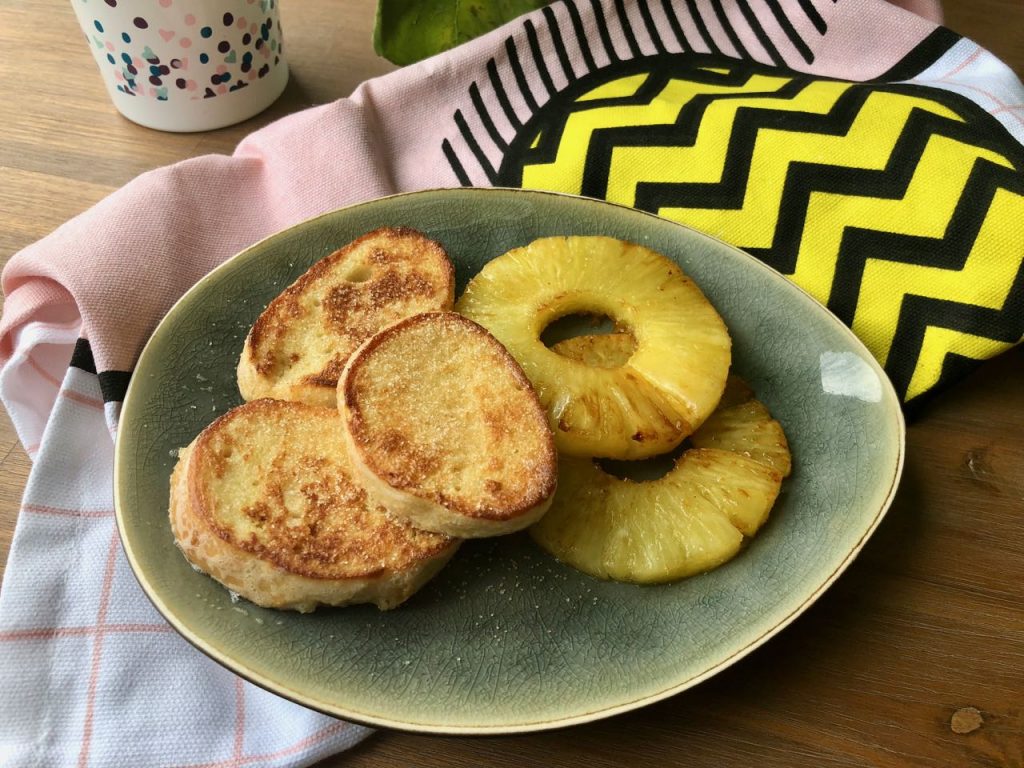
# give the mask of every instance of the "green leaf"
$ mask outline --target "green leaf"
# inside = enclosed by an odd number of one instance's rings
[[[523,14],[544,6],[548,0],[378,0],[376,20],[373,39],[375,51],[381,56],[396,64],[403,65],[410,64],[451,48],[487,32]]]

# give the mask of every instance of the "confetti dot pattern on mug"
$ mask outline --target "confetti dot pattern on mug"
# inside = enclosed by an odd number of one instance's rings
[[[236,1],[230,10],[196,6],[195,0],[149,0],[131,4],[136,14],[124,29],[116,28],[101,6],[94,6],[94,13],[101,18],[92,19],[93,42],[105,52],[106,65],[112,67],[117,90],[127,95],[166,101],[171,90],[178,94],[175,98],[201,99],[212,98],[244,88],[252,81],[264,78],[279,64],[283,45],[280,25],[270,14],[276,6],[275,0],[246,0],[247,13],[241,15]],[[118,8],[118,0],[102,0],[105,7]]]

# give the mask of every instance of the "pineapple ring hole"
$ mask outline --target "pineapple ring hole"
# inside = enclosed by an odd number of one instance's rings
[[[681,455],[691,448],[689,440],[684,440],[677,448],[670,452],[644,459],[636,460],[618,460],[598,458],[594,460],[600,470],[618,479],[641,483],[657,481],[672,471]]]
[[[632,340],[632,347],[625,359],[633,355],[636,349],[635,337],[629,330],[606,314],[598,313],[575,312],[555,318],[543,330],[540,335],[540,341],[549,349],[561,355],[568,357],[562,351],[553,348],[562,341],[583,336],[607,335],[626,332]],[[598,364],[597,367],[619,367],[616,365],[604,365]]]

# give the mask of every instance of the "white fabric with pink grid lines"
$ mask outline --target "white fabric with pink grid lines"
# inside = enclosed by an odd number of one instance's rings
[[[5,366],[0,376],[0,391],[25,445],[33,454],[34,462],[6,572],[0,600],[0,766],[122,766],[133,768],[156,765],[224,768],[307,765],[360,741],[370,730],[317,714],[251,685],[194,650],[156,613],[131,573],[115,528],[111,482],[97,482],[112,475],[113,437],[119,405],[103,403],[97,375],[66,365],[77,337],[77,326],[34,323],[22,329],[13,358],[21,364]]]

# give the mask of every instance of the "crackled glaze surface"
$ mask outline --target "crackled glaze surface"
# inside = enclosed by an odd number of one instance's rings
[[[680,691],[718,671],[767,640],[810,605],[857,553],[886,510],[902,467],[903,423],[893,392],[872,358],[847,329],[793,285],[752,258],[701,234],[646,214],[590,200],[511,190],[465,189],[417,193],[374,201],[322,216],[253,246],[208,276],[173,308],[143,353],[125,403],[117,452],[117,516],[129,557],[146,591],[169,621],[199,648],[247,678],[309,706],[362,722],[423,731],[495,733],[550,728],[610,715]],[[185,445],[213,418],[239,402],[233,372],[246,332],[264,305],[316,260],[362,233],[383,225],[414,226],[442,243],[456,264],[458,292],[487,260],[537,237],[558,234],[604,234],[643,243],[678,261],[722,314],[734,339],[734,366],[787,429],[795,466],[769,522],[740,557],[711,573],[666,586],[646,587],[598,582],[552,560],[521,534],[467,543],[441,574],[403,607],[384,614],[371,607],[324,610],[303,617],[231,602],[224,588],[190,569],[173,544],[166,513],[168,480],[178,447]]]

